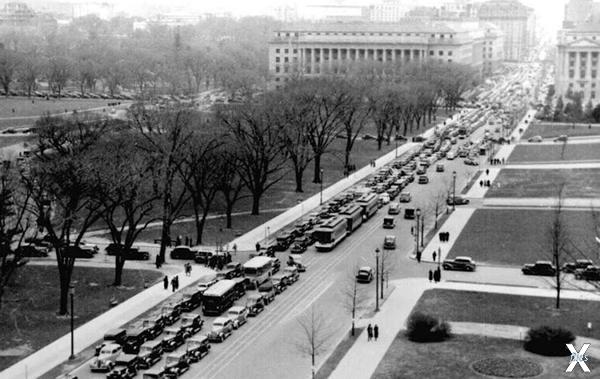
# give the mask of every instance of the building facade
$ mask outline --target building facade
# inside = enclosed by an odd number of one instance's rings
[[[600,24],[595,24],[585,23],[573,29],[565,29],[560,31],[558,35],[558,41],[556,57],[555,74],[555,88],[558,95],[565,95],[569,92],[582,94],[584,103],[590,100],[595,104],[599,103],[600,93],[600,79],[599,74],[600,66],[598,62],[600,53]]]
[[[269,70],[277,84],[288,80],[291,75],[318,76],[326,73],[343,74],[353,65],[363,62],[391,62],[401,64],[405,62],[424,62],[428,60],[435,60],[468,64],[483,72],[484,60],[489,61],[497,59],[497,55],[488,56],[483,54],[488,39],[496,38],[492,41],[492,46],[498,46],[501,34],[488,33],[476,23],[434,23],[430,24],[418,23],[413,24],[371,23],[315,23],[302,25],[290,25],[275,32],[274,36],[269,45]]]
[[[27,4],[18,2],[10,2],[5,4],[0,10],[0,23],[13,25],[25,23],[30,21],[36,16],[33,10],[29,8]]]
[[[368,19],[373,22],[399,22],[406,14],[411,8],[408,3],[404,1],[394,0],[389,0],[379,4],[370,5],[368,9]]]
[[[479,20],[483,22],[489,22],[500,28],[504,34],[504,59],[510,61],[521,61],[527,58],[531,48],[535,43],[535,15],[532,8],[527,7],[515,0],[492,0],[481,4],[478,14]]]

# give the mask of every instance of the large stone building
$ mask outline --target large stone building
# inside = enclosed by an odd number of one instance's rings
[[[345,73],[352,64],[363,62],[424,62],[431,59],[468,64],[484,73],[493,69],[497,62],[502,59],[502,33],[492,26],[485,28],[476,23],[443,23],[418,23],[404,24],[380,23],[318,23],[286,26],[275,32],[269,46],[269,68],[275,82],[287,81],[291,74],[310,76],[316,76],[326,73]]]
[[[491,0],[480,5],[478,16],[480,21],[489,22],[494,24],[502,30],[504,34],[504,59],[510,61],[521,61],[526,59],[531,50],[531,47],[535,45],[535,15],[533,9],[525,6],[516,0]]]
[[[31,21],[35,16],[34,12],[27,4],[19,2],[7,2],[0,10],[0,23],[13,25],[25,23]]]
[[[595,104],[598,103],[600,87],[600,79],[599,74],[600,66],[598,62],[600,53],[600,24],[596,23],[585,23],[577,25],[575,28],[561,30],[558,35],[558,41],[556,57],[555,78],[555,85],[556,93],[563,96],[569,92],[582,94],[584,103],[590,100]]]

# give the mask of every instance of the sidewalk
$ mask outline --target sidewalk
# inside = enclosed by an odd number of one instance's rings
[[[425,279],[419,279],[413,278],[391,281],[394,289],[378,313],[373,318],[360,320],[359,326],[373,325],[377,324],[380,330],[378,341],[367,342],[366,333],[362,333],[329,377],[329,379],[352,379],[370,378],[395,338],[399,330],[403,329],[407,318],[424,290],[434,286]]]
[[[421,261],[424,262],[435,263],[432,256],[432,252],[436,250],[437,258],[438,260],[443,261],[459,236],[461,232],[476,209],[464,207],[462,208],[458,208],[454,211],[440,228],[438,232],[449,232],[449,242],[440,242],[437,235],[432,238],[422,251],[423,251]]]
[[[465,197],[470,198],[476,198],[480,199],[485,197],[485,195],[490,187],[484,186],[480,186],[479,182],[480,180],[489,181],[493,183],[497,176],[500,172],[502,168],[498,168],[497,166],[491,166],[488,168],[482,166],[481,172],[479,176],[475,181],[475,182],[465,196]],[[486,169],[490,171],[486,175]]]
[[[164,290],[162,282],[147,289],[88,322],[75,330],[74,335],[75,354],[79,353],[94,342],[102,339],[105,332],[128,322],[173,295],[180,296],[182,290],[202,277],[214,275],[214,271],[200,266],[194,266],[191,277],[186,277],[182,271],[179,275],[181,289],[174,293],[170,290]],[[70,333],[60,338],[1,372],[0,378],[36,378],[65,361],[70,354]]]
[[[539,207],[548,208],[557,206],[557,198],[485,198],[482,204],[486,207],[517,207],[524,208]],[[596,198],[567,198],[562,200],[562,204],[563,208],[583,208],[588,210],[600,207],[600,199]]]

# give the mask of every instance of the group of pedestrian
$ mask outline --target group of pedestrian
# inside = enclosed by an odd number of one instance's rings
[[[480,183],[480,187],[490,187],[491,185],[491,181],[489,180],[480,180],[479,185]]]
[[[231,253],[227,252],[224,254],[215,254],[208,258],[207,266],[211,268],[211,269],[215,269],[222,270],[224,266],[232,261]]]
[[[370,162],[370,166],[372,167],[376,167],[376,160],[371,160]]]
[[[176,238],[175,244],[176,242],[176,246],[179,246],[183,244],[186,246],[190,246],[191,247],[193,243],[192,237],[186,236],[184,240],[184,237],[180,235]]]
[[[490,164],[493,165],[498,165],[502,164],[502,166],[505,162],[505,158],[500,159],[496,158],[492,158],[491,160],[490,158]],[[485,170],[488,171],[490,170]]]
[[[377,324],[376,323],[373,327],[371,324],[368,324],[367,331],[368,340],[369,342],[373,340],[374,338],[374,341],[377,341],[379,334],[379,329]]]
[[[429,280],[430,282],[435,281],[433,282],[438,283],[441,279],[441,272],[439,268],[439,267],[434,270],[429,270],[428,275]]]
[[[190,276],[191,276],[192,267],[191,263],[188,262],[184,264],[184,267],[185,275],[189,277]]]
[[[439,236],[439,241],[442,242],[448,242],[449,240],[449,232],[441,232],[437,235]]]
[[[178,290],[179,286],[179,280],[177,275],[170,280],[170,283],[172,287],[172,291],[174,292]],[[163,279],[163,283],[165,291],[166,290],[168,290],[169,284],[169,279],[167,275],[165,275]]]

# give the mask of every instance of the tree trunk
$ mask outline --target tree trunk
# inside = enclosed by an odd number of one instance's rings
[[[57,260],[59,273],[60,289],[59,311],[58,314],[60,315],[64,315],[68,314],[68,300],[69,288],[71,280],[73,268],[75,262],[75,258],[68,258],[62,257]],[[65,252],[60,252],[63,254]]]
[[[295,192],[300,193],[304,192],[303,191],[303,170],[300,168],[296,167],[294,171],[295,171],[295,177],[296,187]]]
[[[383,136],[378,136],[377,140],[378,150],[379,152],[382,148],[383,142]]]
[[[321,153],[315,153],[314,156],[314,164],[313,179],[313,183],[320,183],[322,178],[321,177],[321,172],[320,174],[321,166]]]
[[[260,201],[260,194],[256,192],[253,192],[252,195],[252,206],[251,215],[259,215]]]
[[[115,257],[115,275],[114,279],[113,286],[120,286],[122,283],[122,275],[124,266],[126,259],[121,255],[117,254]],[[125,251],[124,250],[121,254],[125,253]]]
[[[231,229],[232,227],[232,218],[233,206],[233,202],[231,201],[227,201],[226,204],[226,227],[227,229]]]

